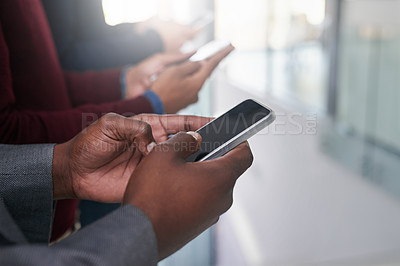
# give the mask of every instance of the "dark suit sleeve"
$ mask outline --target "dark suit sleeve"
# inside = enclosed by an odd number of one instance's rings
[[[163,51],[163,44],[159,34],[151,30],[143,34],[134,33],[134,24],[128,23],[115,26],[110,26],[105,23],[101,0],[42,0],[46,12],[62,67],[68,70],[81,71],[91,69],[97,70],[118,67],[128,64],[135,64],[143,60],[153,54]]]
[[[31,242],[40,242],[47,243],[49,239],[49,233],[51,226],[53,206],[52,201],[53,196],[52,193],[53,189],[52,178],[53,145],[49,144],[41,145],[21,145],[17,146],[13,145],[0,145],[0,195],[2,196],[4,205],[6,206],[14,220],[25,236]]]
[[[69,237],[52,246],[19,244],[0,246],[0,265],[76,265],[102,265],[106,266],[111,265],[157,265],[157,244],[155,234],[151,224],[146,215],[134,206],[127,205]]]
[[[131,205],[127,205],[60,242],[51,246],[47,246],[52,218],[52,206],[53,194],[52,179],[53,145],[49,144],[42,145],[0,145],[0,265],[157,265],[157,243],[155,234],[151,223],[145,214],[137,208]],[[36,242],[43,242],[47,244],[40,244]]]

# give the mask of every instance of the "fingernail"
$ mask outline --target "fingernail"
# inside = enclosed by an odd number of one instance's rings
[[[157,144],[155,142],[151,142],[151,143],[147,145],[147,151],[150,153]]]
[[[188,131],[190,132],[185,132],[188,134],[192,136],[197,142],[201,141],[201,135],[199,133],[192,131]]]

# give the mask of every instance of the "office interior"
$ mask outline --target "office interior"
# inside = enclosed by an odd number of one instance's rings
[[[400,265],[400,49],[400,0],[173,0],[165,1],[103,0],[106,21],[112,25],[128,21],[142,21],[155,14],[163,18],[189,24],[195,20],[210,15],[215,19],[208,24],[195,40],[184,45],[183,50],[194,49],[215,38],[231,41],[237,49],[223,61],[201,91],[199,102],[180,113],[217,116],[247,98],[253,98],[269,106],[276,112],[277,118],[273,124],[249,140],[254,156],[253,166],[238,180],[234,193],[234,206],[221,217],[218,223],[174,255],[162,261],[158,265],[215,265],[219,266],[260,265]],[[127,12],[127,5],[140,7],[136,11]]]

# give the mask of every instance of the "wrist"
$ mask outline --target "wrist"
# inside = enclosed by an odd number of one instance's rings
[[[69,163],[69,159],[67,155],[68,151],[68,141],[67,143],[55,145],[54,149],[53,160],[53,168],[52,172],[53,176],[53,199],[56,200],[70,198],[75,198],[73,190],[72,177],[68,163]]]
[[[154,91],[150,90],[148,90],[142,95],[144,96],[148,99],[152,106],[155,114],[160,114],[160,115],[165,113],[164,106],[164,105],[161,99]]]
[[[150,80],[147,74],[143,72],[140,68],[141,67],[135,66],[137,67],[131,67],[125,70],[125,79],[124,90],[122,90],[122,92],[124,99],[131,99],[139,96],[146,92],[148,88],[151,84]]]
[[[120,76],[120,85],[121,95],[121,99],[126,99],[127,86],[127,77],[128,71],[130,71],[133,67],[130,65],[126,65],[126,66],[122,68]]]

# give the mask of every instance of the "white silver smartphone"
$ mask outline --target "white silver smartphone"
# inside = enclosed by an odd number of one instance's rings
[[[197,52],[187,59],[187,58],[181,61],[170,64],[171,65],[179,65],[188,60],[193,62],[205,60],[211,57],[231,44],[229,41],[218,40],[214,40],[206,44],[198,49]],[[150,82],[154,82],[158,77],[159,74],[153,74],[150,78]]]
[[[239,104],[224,114],[210,122],[198,130],[197,131],[202,137],[202,141],[200,149],[185,160],[188,162],[194,162],[215,159],[225,154],[263,129],[272,123],[275,119],[275,114],[271,109],[253,100],[249,99]]]
[[[211,57],[231,44],[229,41],[225,40],[214,40],[210,42],[199,48],[196,53],[189,58],[189,61],[200,61],[205,60]]]

